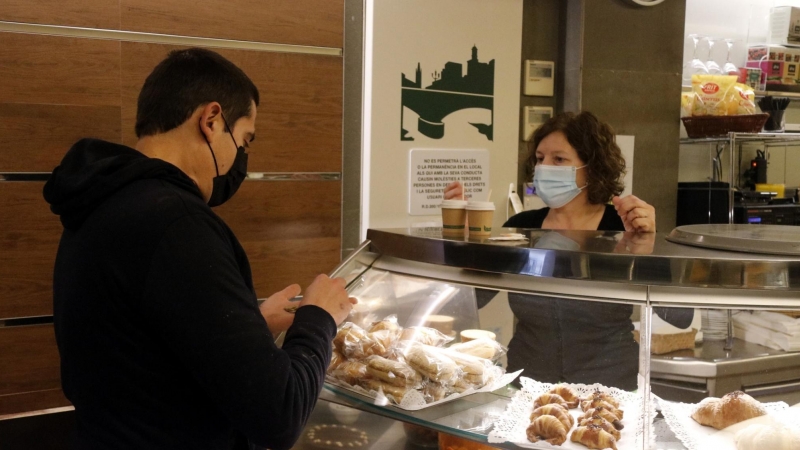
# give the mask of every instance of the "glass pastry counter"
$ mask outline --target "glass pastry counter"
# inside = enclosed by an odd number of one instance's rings
[[[458,396],[454,386],[460,381],[444,381],[405,360],[403,351],[390,351],[387,343],[378,357],[361,347],[344,357],[372,368],[371,358],[406,363],[424,374],[390,386],[393,375],[363,372],[348,379],[352,386],[333,376],[327,381],[318,409],[330,404],[345,405],[364,412],[499,448],[554,448],[549,442],[559,442],[559,432],[541,431],[544,421],[526,435],[534,403],[560,382],[584,400],[601,391],[624,410],[621,430],[609,428],[605,434],[618,436],[616,449],[655,448],[698,449],[714,440],[716,447],[736,449],[734,428],[720,432],[691,418],[700,400],[743,390],[773,421],[763,426],[783,427],[800,394],[800,354],[795,352],[796,321],[791,311],[800,309],[800,258],[702,249],[668,242],[665,235],[608,232],[520,230],[526,240],[498,241],[442,238],[439,228],[368,230],[367,241],[333,273],[348,280],[348,291],[360,301],[348,321],[366,335],[374,325],[393,315],[399,329],[432,328],[445,339],[436,345],[442,349],[460,341],[463,330],[487,329],[508,352],[493,360],[509,373],[522,369],[521,378],[494,391]],[[588,421],[575,442],[581,422],[600,415],[613,422],[598,405],[623,415],[597,397],[587,405],[565,407],[573,417],[565,439],[558,448],[591,448],[590,432],[600,435]],[[404,426],[404,435],[425,440],[419,428]],[[727,340],[727,312],[731,310],[733,339]],[[417,397],[417,404],[400,403],[399,395]],[[409,342],[395,341],[390,348],[407,348]],[[432,385],[443,392],[440,397],[430,393]],[[307,431],[322,425],[312,420]],[[426,444],[437,447],[431,434]],[[313,448],[330,448],[323,441]]]

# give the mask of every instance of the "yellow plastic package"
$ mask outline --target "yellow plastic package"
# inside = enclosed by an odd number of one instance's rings
[[[728,115],[748,115],[756,113],[755,98],[754,90],[749,86],[737,82],[729,92],[727,103],[728,103]]]
[[[680,117],[692,116],[692,111],[694,99],[695,95],[694,92],[681,92],[681,113]]]
[[[692,75],[692,83],[693,91],[695,95],[692,107],[692,116],[727,116],[729,110],[728,106],[729,92],[736,82],[738,77],[731,75],[696,75]]]

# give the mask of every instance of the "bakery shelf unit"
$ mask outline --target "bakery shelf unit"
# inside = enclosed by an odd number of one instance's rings
[[[465,328],[490,329],[509,350],[500,364],[512,371],[523,367],[522,376],[537,382],[599,383],[602,389],[616,387],[637,399],[627,406],[619,449],[703,449],[704,427],[691,421],[682,409],[707,397],[742,390],[775,411],[800,401],[800,353],[773,347],[758,334],[738,333],[730,352],[723,349],[725,342],[697,336],[695,310],[732,310],[740,318],[800,309],[800,255],[778,256],[697,248],[668,241],[666,235],[584,231],[519,230],[527,240],[511,242],[443,238],[439,229],[370,229],[366,242],[333,273],[346,278],[349,292],[359,299],[359,306],[349,320],[366,324],[393,312],[402,326],[427,325],[454,337]],[[384,399],[329,381],[323,390],[319,409],[335,403],[359,410],[371,448],[404,448],[387,444],[389,433],[397,440],[401,429],[387,423],[404,422],[406,430],[429,430],[430,445],[436,447],[436,432],[500,448],[552,448],[522,439],[497,442],[497,431],[521,414],[524,423],[531,412],[515,409],[526,390],[514,384],[414,410],[403,408]],[[675,344],[674,334],[684,341],[675,352],[653,355],[657,343]],[[787,136],[731,136],[728,143],[732,148],[749,139],[779,139]],[[304,437],[297,448],[326,448],[324,441],[318,446]],[[320,423],[311,420],[308,430],[329,430]],[[567,439],[562,448],[586,448]],[[342,428],[344,423],[328,414],[325,419]],[[638,322],[638,343],[634,339],[634,322]],[[800,237],[786,246],[800,246]],[[372,433],[371,423],[383,424]],[[363,417],[382,417],[373,422]]]
[[[734,193],[737,189],[741,189],[741,184],[742,175],[740,169],[742,165],[742,154],[744,146],[750,144],[760,144],[766,147],[790,143],[796,143],[800,146],[800,133],[731,133],[726,136],[701,139],[683,138],[679,141],[681,145],[702,145],[706,146],[713,145],[716,153],[713,164],[713,172],[712,181],[721,181],[723,172],[721,160],[722,154],[727,151],[729,158],[729,164],[727,170],[727,178],[729,183],[728,202],[728,214],[729,224],[734,224]]]

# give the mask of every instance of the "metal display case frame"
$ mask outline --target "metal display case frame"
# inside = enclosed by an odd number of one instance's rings
[[[754,310],[800,310],[800,257],[710,250],[668,242],[665,234],[640,234],[619,232],[520,230],[529,240],[522,242],[491,242],[485,239],[477,240],[443,238],[437,230],[409,229],[368,230],[366,241],[331,274],[346,277],[349,286],[355,285],[363,274],[371,269],[476,287],[596,302],[622,301],[641,307],[644,363],[645,402],[649,402],[651,373],[659,373],[659,379],[672,377],[676,383],[703,382],[720,379],[719,389],[734,389],[736,380],[749,371],[786,376],[800,372],[800,353],[774,352],[732,352],[706,350],[708,357],[668,357],[650,356],[650,318],[654,306]],[[419,411],[407,411],[391,405],[376,405],[372,399],[345,392],[327,384],[321,399],[394,419],[423,426],[479,442],[486,442],[486,434],[454,426],[460,418],[505,406],[515,391],[511,389],[477,394]],[[559,233],[576,241],[580,248],[567,250],[537,246],[540,238],[549,233]],[[649,442],[649,428],[645,427],[644,442]],[[766,393],[778,395],[785,391],[777,389]],[[504,448],[519,448],[509,443],[500,446]],[[741,341],[736,349],[747,347]],[[731,136],[731,147],[738,137]]]

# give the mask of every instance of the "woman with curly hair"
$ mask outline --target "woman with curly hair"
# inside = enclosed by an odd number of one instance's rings
[[[532,175],[536,193],[549,207],[520,213],[510,218],[504,227],[545,229],[655,232],[655,208],[634,196],[618,197],[623,190],[622,177],[625,171],[625,162],[611,127],[597,119],[591,112],[560,113],[535,130],[527,160],[528,175]],[[518,321],[509,349],[507,367],[509,371],[524,369],[524,375],[543,382],[597,383],[629,390],[637,389],[638,357],[638,344],[633,340],[632,305],[590,302],[524,294],[509,293],[509,304]],[[693,311],[673,309],[669,321],[680,328],[689,327]],[[478,289],[478,306],[483,306],[496,295],[496,291]],[[463,188],[457,182],[446,187],[445,198],[459,197]]]
[[[550,119],[537,129],[530,143],[526,166],[528,177],[532,176],[536,194],[547,204],[546,208],[523,212],[512,217],[506,222],[505,227],[576,230],[628,231],[655,232],[655,208],[634,196],[618,197],[623,191],[622,177],[625,172],[625,161],[615,139],[614,131],[590,112],[585,111],[578,114],[562,113]],[[460,183],[454,181],[445,190],[445,199],[459,198],[463,189]]]

